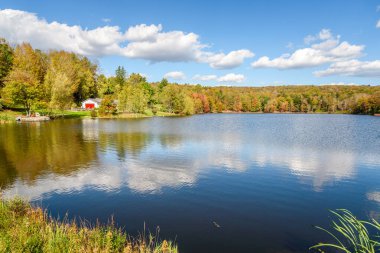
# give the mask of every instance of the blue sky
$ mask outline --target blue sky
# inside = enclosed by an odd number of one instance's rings
[[[380,1],[367,0],[296,1],[173,1],[166,0],[156,1],[81,1],[1,0],[0,5],[0,37],[4,37],[12,43],[29,42],[35,47],[45,50],[52,49],[63,49],[83,54],[90,57],[99,63],[101,71],[107,75],[112,75],[118,65],[124,66],[129,73],[136,72],[146,75],[149,81],[158,81],[165,75],[172,81],[183,83],[200,83],[206,85],[228,85],[251,86],[294,84],[311,84],[352,83],[378,85],[380,80]]]

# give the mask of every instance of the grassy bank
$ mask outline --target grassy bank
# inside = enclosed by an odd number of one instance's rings
[[[76,111],[66,110],[62,111],[56,110],[39,110],[38,112],[43,115],[45,115],[49,116],[54,119],[57,118],[83,118],[90,117],[90,111]]]
[[[131,237],[112,225],[106,226],[97,225],[91,227],[84,224],[78,225],[73,221],[65,221],[61,222],[49,217],[43,209],[37,207],[33,207],[26,202],[18,198],[8,200],[0,199],[0,252],[98,252],[147,253],[178,253],[177,247],[171,242],[166,241],[158,242],[154,236],[140,236],[136,238]]]
[[[36,112],[40,113],[41,115],[45,115],[51,117],[52,119],[61,118],[81,118],[90,117],[90,111],[73,111],[67,110],[63,111],[53,110],[37,110]],[[8,110],[4,110],[0,111],[0,123],[4,123],[15,122],[16,117],[21,115],[25,116],[26,114],[24,110],[16,109],[6,109]]]
[[[15,118],[19,115],[23,114],[17,111],[9,110],[2,110],[4,111],[0,111],[0,123],[4,123],[15,122]]]
[[[154,114],[152,113],[145,114],[143,113],[121,113],[113,115],[112,114],[106,115],[97,115],[97,118],[110,119],[132,119],[141,118],[160,117],[167,117],[184,116],[180,114],[179,114],[164,112],[159,111]]]

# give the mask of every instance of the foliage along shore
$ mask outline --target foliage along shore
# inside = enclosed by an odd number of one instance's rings
[[[117,67],[114,76],[107,77],[99,73],[97,65],[86,57],[65,51],[53,51],[45,52],[32,48],[31,44],[25,43],[12,47],[4,39],[0,39],[0,109],[5,108],[23,107],[28,116],[33,112],[44,110],[52,110],[61,111],[78,108],[85,99],[99,97],[102,101],[96,116],[103,117],[114,117],[118,115],[144,115],[151,116],[160,114],[177,115],[188,115],[204,113],[238,112],[289,113],[328,113],[375,114],[380,113],[380,86],[358,86],[336,85],[315,86],[311,85],[299,86],[236,87],[227,86],[211,87],[198,85],[169,83],[165,78],[158,82],[149,83],[142,75],[133,73],[128,76],[124,67]]]
[[[98,225],[91,227],[83,223],[79,225],[74,221],[58,221],[48,216],[45,210],[38,207],[33,207],[28,203],[18,198],[6,200],[0,199],[0,252],[78,252],[105,252],[110,253],[114,252],[131,253],[178,253],[177,246],[172,242],[165,240],[161,242],[157,241],[156,237],[152,235],[133,238],[124,233],[121,229],[115,228],[112,224],[108,226],[104,226]]]

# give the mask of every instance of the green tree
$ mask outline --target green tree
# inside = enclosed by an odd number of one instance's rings
[[[5,99],[15,105],[20,104],[24,106],[28,115],[30,115],[32,109],[39,101],[43,101],[45,99],[43,89],[43,83],[46,71],[46,56],[39,51],[34,49],[28,44],[24,43],[16,47],[14,54],[14,62],[13,67],[8,76],[5,84],[4,91]]]
[[[163,78],[160,82],[158,86],[159,90],[160,93],[163,89],[164,88],[169,84],[168,80],[165,78]]]
[[[7,76],[11,69],[13,62],[13,50],[11,46],[7,43],[5,39],[1,38],[0,39],[0,90],[3,86],[4,88],[5,77]]]
[[[62,51],[54,51],[49,53],[48,60],[49,64],[45,80],[45,92],[47,97],[52,97],[52,92],[55,84],[61,84],[61,82],[55,79],[65,76],[67,79],[67,89],[69,89],[71,93],[71,99],[70,104],[74,102],[78,105],[84,100],[89,97],[96,97],[98,92],[97,89],[96,76],[97,66],[89,61],[86,57],[79,56],[73,53]],[[58,90],[62,88],[61,86]]]
[[[62,110],[66,108],[69,108],[73,101],[72,93],[70,87],[70,79],[64,73],[58,72],[55,77],[54,80],[51,91],[51,96],[50,107]]]
[[[127,84],[120,93],[119,96],[119,103],[118,108],[120,111],[136,113],[144,113],[144,112],[148,107],[148,100],[149,96],[146,91],[142,85],[133,85]]]
[[[118,90],[122,90],[126,81],[126,75],[127,75],[126,71],[123,66],[118,66],[118,67],[115,72],[115,82],[117,86]]]
[[[80,56],[76,67],[77,67],[79,82],[75,92],[74,93],[74,99],[75,103],[79,105],[82,101],[90,97],[96,97],[97,95],[97,86],[96,79],[97,65],[92,63],[88,58],[81,56]]]
[[[115,93],[114,88],[111,84],[110,78],[109,80],[105,75],[102,74],[98,76],[97,81],[98,93],[100,97],[103,97],[105,95],[111,95]]]
[[[173,85],[171,84],[165,87],[160,95],[160,100],[165,110],[170,113],[179,113],[183,111],[184,109],[184,98],[183,94],[178,86],[179,85]]]
[[[191,115],[195,113],[194,106],[194,102],[192,98],[186,95],[185,97],[184,95],[184,106],[183,106],[184,108],[182,113],[186,115]]]

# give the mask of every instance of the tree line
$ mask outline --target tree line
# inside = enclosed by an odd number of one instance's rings
[[[99,73],[97,64],[86,57],[74,53],[63,51],[53,51],[45,52],[33,48],[29,43],[23,43],[12,47],[4,39],[0,39],[0,107],[24,107],[28,114],[35,110],[42,109],[57,109],[62,110],[79,107],[82,101],[88,98],[98,97],[103,98],[99,112],[100,114],[137,113],[153,115],[159,112],[188,115],[203,113],[228,112],[263,112],[267,113],[284,112],[316,113],[320,112],[364,114],[374,114],[380,112],[380,86],[352,86],[334,85],[316,86],[312,85],[298,86],[237,87],[230,87],[226,86],[212,87],[198,85],[169,83],[166,79],[156,82],[150,83],[142,75],[134,73],[128,75],[124,67],[119,66],[116,70],[114,75],[109,77]]]

